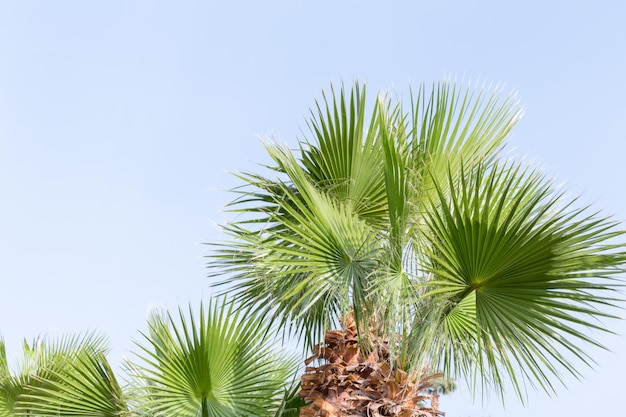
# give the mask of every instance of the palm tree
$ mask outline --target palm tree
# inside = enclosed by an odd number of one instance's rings
[[[106,356],[107,349],[102,338],[69,338],[58,344],[38,344],[36,349],[27,348],[27,363],[17,377],[9,377],[5,359],[0,361],[2,392],[6,397],[0,397],[0,416],[93,416],[108,417],[141,416],[222,417],[234,415],[262,417],[288,417],[289,408],[287,391],[293,390],[287,383],[293,377],[297,363],[277,356],[273,349],[271,325],[263,317],[242,309],[234,309],[233,304],[220,300],[212,300],[206,310],[201,304],[197,320],[191,308],[187,315],[181,309],[177,318],[166,312],[152,314],[142,343],[138,343],[137,360],[127,363],[129,383],[122,388],[117,382]],[[5,358],[3,344],[0,344],[0,359]]]
[[[434,412],[424,407],[430,377],[424,369],[439,370],[484,392],[491,388],[502,394],[510,384],[523,400],[526,384],[552,393],[563,372],[579,375],[579,365],[592,362],[582,346],[597,345],[587,330],[606,330],[596,319],[610,317],[609,309],[616,304],[615,275],[623,272],[626,255],[615,222],[576,204],[536,170],[524,164],[502,159],[505,140],[522,114],[516,99],[496,91],[439,83],[430,90],[423,86],[412,92],[409,109],[383,95],[368,107],[365,88],[355,84],[350,91],[333,91],[314,107],[308,124],[311,135],[301,140],[297,152],[270,141],[265,146],[274,164],[266,174],[238,173],[242,183],[230,208],[238,217],[223,226],[229,241],[216,245],[212,258],[213,275],[228,274],[219,283],[241,303],[269,315],[282,328],[298,337],[313,354],[302,381],[302,397],[309,403],[299,415],[427,415]],[[407,376],[401,396],[397,394],[397,384],[404,372]],[[361,387],[377,387],[372,393],[354,387],[357,380]]]

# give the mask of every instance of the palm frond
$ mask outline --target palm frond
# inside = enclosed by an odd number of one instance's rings
[[[90,349],[79,349],[71,355],[63,359],[64,363],[59,365],[56,370],[50,370],[47,377],[38,379],[38,383],[29,387],[27,391],[20,399],[19,412],[24,415],[55,416],[88,416],[117,417],[128,415],[129,411],[126,398],[112,371],[104,351]]]
[[[98,354],[106,351],[106,340],[101,336],[94,333],[87,333],[63,337],[55,339],[43,338],[37,338],[31,343],[24,341],[22,358],[17,367],[15,374],[11,375],[7,366],[3,366],[4,371],[0,379],[2,386],[0,398],[0,409],[6,416],[31,415],[37,407],[37,415],[58,415],[58,407],[52,405],[46,400],[57,397],[48,395],[47,391],[53,389],[57,384],[61,384],[66,372],[72,367],[83,353]],[[6,362],[6,356],[3,352],[3,358],[2,362]],[[0,350],[4,351],[4,342]]]
[[[302,166],[313,184],[318,188],[338,200],[350,203],[352,211],[375,222],[386,213],[386,198],[382,173],[383,160],[378,143],[378,118],[386,103],[376,102],[370,113],[366,106],[366,89],[357,83],[348,94],[342,87],[338,95],[331,87],[332,96],[328,97],[323,93],[323,105],[317,102],[308,124],[314,139],[305,141],[300,148]]]
[[[515,95],[503,95],[499,88],[483,88],[463,87],[454,83],[443,82],[434,85],[429,92],[423,84],[411,95],[412,123],[411,139],[413,156],[412,160],[419,165],[415,165],[416,170],[429,173],[422,177],[422,182],[420,187],[422,192],[434,192],[431,181],[436,179],[442,187],[448,172],[459,173],[462,165],[467,167],[475,163],[484,163],[494,160],[511,130],[520,120],[522,112]]]
[[[467,380],[481,379],[484,384],[501,388],[508,379],[522,395],[522,380],[537,384],[547,391],[554,391],[553,381],[559,381],[561,370],[579,376],[578,363],[589,364],[592,358],[582,349],[581,344],[600,346],[590,337],[587,329],[605,330],[597,318],[610,317],[605,308],[616,304],[614,275],[623,271],[626,252],[609,242],[625,232],[615,230],[616,222],[588,213],[587,209],[577,209],[540,174],[510,163],[479,166],[457,179],[449,174],[446,194],[435,182],[439,195],[432,202],[427,218],[431,247],[425,248],[428,260],[425,267],[433,278],[426,284],[429,291],[423,298],[440,309],[429,312],[432,319],[416,323],[415,329],[425,330],[416,346],[447,373],[461,375]],[[424,334],[431,335],[424,341]]]
[[[270,353],[270,338],[269,329],[262,316],[254,316],[247,311],[235,310],[232,303],[221,302],[211,301],[207,309],[201,306],[197,320],[190,306],[188,314],[180,310],[178,320],[169,314],[153,315],[149,323],[149,333],[145,335],[145,344],[139,344],[138,362],[134,366],[138,374],[145,382],[141,399],[151,416],[225,416],[238,415],[265,416],[280,403],[282,390],[290,372],[291,363],[279,360]]]
[[[216,257],[221,267],[220,271],[234,274],[236,278],[232,290],[238,294],[238,300],[247,305],[263,305],[270,309],[277,320],[285,323],[287,316],[295,321],[304,334],[311,336],[311,342],[322,336],[324,329],[330,325],[354,303],[364,307],[369,276],[374,269],[377,249],[376,231],[354,213],[349,202],[339,201],[317,189],[301,168],[289,150],[279,146],[272,146],[267,149],[292,181],[292,185],[278,184],[281,193],[276,193],[273,203],[276,207],[273,211],[265,210],[267,228],[245,228],[243,224],[235,224],[225,227],[228,233],[237,237],[238,242],[222,248]]]

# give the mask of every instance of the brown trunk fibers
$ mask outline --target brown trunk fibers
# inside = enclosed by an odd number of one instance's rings
[[[344,320],[344,331],[334,330],[326,332],[324,343],[316,345],[312,356],[304,362],[307,366],[301,381],[301,396],[308,404],[300,409],[300,417],[380,417],[384,416],[405,417],[438,417],[446,414],[438,410],[438,398],[434,398],[432,393],[436,391],[436,381],[441,378],[441,374],[427,375],[425,369],[419,376],[412,378],[404,371],[390,362],[389,344],[378,339],[375,350],[366,355],[362,353],[357,340],[357,327],[351,315]],[[309,366],[315,361],[320,366]]]

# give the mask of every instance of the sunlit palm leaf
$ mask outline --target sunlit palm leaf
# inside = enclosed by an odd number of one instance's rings
[[[354,303],[365,307],[365,293],[369,285],[368,278],[376,266],[376,231],[354,213],[349,202],[337,200],[317,189],[301,168],[289,150],[278,146],[272,146],[267,149],[292,181],[292,185],[278,184],[280,191],[273,202],[276,207],[275,211],[266,210],[268,229],[246,230],[240,225],[235,225],[227,231],[243,239],[233,245],[222,249],[220,257],[228,271],[242,274],[243,281],[234,284],[240,300],[247,304],[263,303],[274,312],[276,318],[290,317],[299,323],[299,328],[314,340],[332,323]]]
[[[427,322],[433,340],[424,341],[422,334],[418,343],[446,372],[463,374],[467,377],[482,379],[484,383],[501,387],[508,378],[520,393],[522,389],[518,376],[551,391],[561,369],[578,375],[576,359],[588,364],[590,357],[581,349],[581,343],[596,344],[584,328],[604,329],[596,319],[606,315],[603,308],[616,302],[611,277],[620,271],[625,258],[610,241],[624,232],[614,230],[615,223],[574,207],[539,174],[510,164],[485,166],[481,165],[455,180],[449,175],[449,196],[440,191],[438,198],[434,200],[426,218],[432,245],[427,254],[430,260],[426,266],[434,278],[427,284],[430,291],[424,298],[432,297],[442,308],[434,313],[435,320],[417,324],[415,328],[424,330]]]
[[[386,198],[384,184],[382,156],[378,142],[378,117],[381,110],[379,104],[385,107],[387,103],[376,103],[371,113],[366,110],[366,91],[357,84],[348,95],[343,88],[337,96],[333,90],[330,99],[324,95],[323,107],[317,102],[309,124],[314,140],[306,140],[306,148],[302,148],[302,165],[314,185],[338,200],[350,203],[352,211],[375,222],[386,216]]]
[[[458,174],[462,165],[467,167],[475,163],[493,161],[511,130],[519,122],[522,112],[518,105],[518,100],[512,95],[503,96],[498,89],[462,87],[452,83],[441,83],[436,85],[428,92],[423,84],[412,96],[412,123],[411,140],[413,156],[411,160],[413,169],[422,173],[420,185],[421,195],[434,193],[433,180],[439,181],[440,188],[444,186],[448,173]],[[426,204],[429,199],[422,199]]]
[[[115,377],[103,351],[88,349],[79,349],[64,359],[64,364],[59,366],[57,370],[51,371],[50,375],[44,380],[40,379],[41,384],[35,385],[29,388],[26,394],[22,396],[19,407],[22,415],[57,416],[88,416],[117,417],[129,414],[126,399]]]
[[[24,342],[22,358],[18,365],[14,375],[9,374],[8,367],[2,366],[3,371],[0,380],[2,386],[0,398],[0,409],[3,415],[9,416],[28,415],[33,415],[34,409],[42,405],[43,409],[38,411],[36,415],[45,415],[45,406],[53,407],[46,402],[48,397],[45,393],[61,381],[65,372],[74,365],[80,352],[87,352],[98,354],[106,349],[106,343],[103,337],[90,333],[86,334],[64,337],[53,340],[38,338],[31,344]],[[6,357],[4,353],[0,362],[6,363]],[[55,412],[50,415],[58,415],[58,407]],[[4,352],[4,342],[0,350]],[[37,394],[42,394],[41,398]]]
[[[206,310],[201,305],[198,320],[191,310],[187,316],[180,310],[178,321],[168,314],[161,316],[156,314],[151,318],[145,344],[141,344],[140,362],[135,364],[135,368],[146,383],[141,400],[151,416],[200,416],[204,417],[241,415],[250,416],[268,416],[279,406],[283,388],[292,371],[290,362],[279,360],[270,353],[269,329],[261,317],[235,310],[231,304],[211,302]]]

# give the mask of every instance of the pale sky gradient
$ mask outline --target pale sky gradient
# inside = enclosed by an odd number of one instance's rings
[[[372,97],[379,88],[407,98],[409,84],[430,83],[446,78],[500,83],[517,92],[527,112],[509,142],[514,154],[531,160],[604,213],[626,221],[626,79],[626,2],[620,1],[319,1],[60,1],[0,0],[0,326],[11,360],[16,361],[23,337],[98,329],[110,337],[114,364],[129,353],[151,307],[160,306],[171,308],[210,297],[204,244],[221,237],[215,224],[224,221],[223,206],[232,197],[222,191],[238,184],[226,171],[248,170],[266,161],[259,135],[295,146],[309,108],[330,83],[365,81]],[[568,380],[568,389],[560,388],[554,400],[533,392],[525,409],[511,393],[504,411],[494,396],[487,406],[473,405],[465,389],[441,400],[448,417],[615,415],[623,410],[626,357],[625,322],[609,322],[619,336],[598,336],[613,352],[596,351],[597,369],[584,371],[584,381]]]

